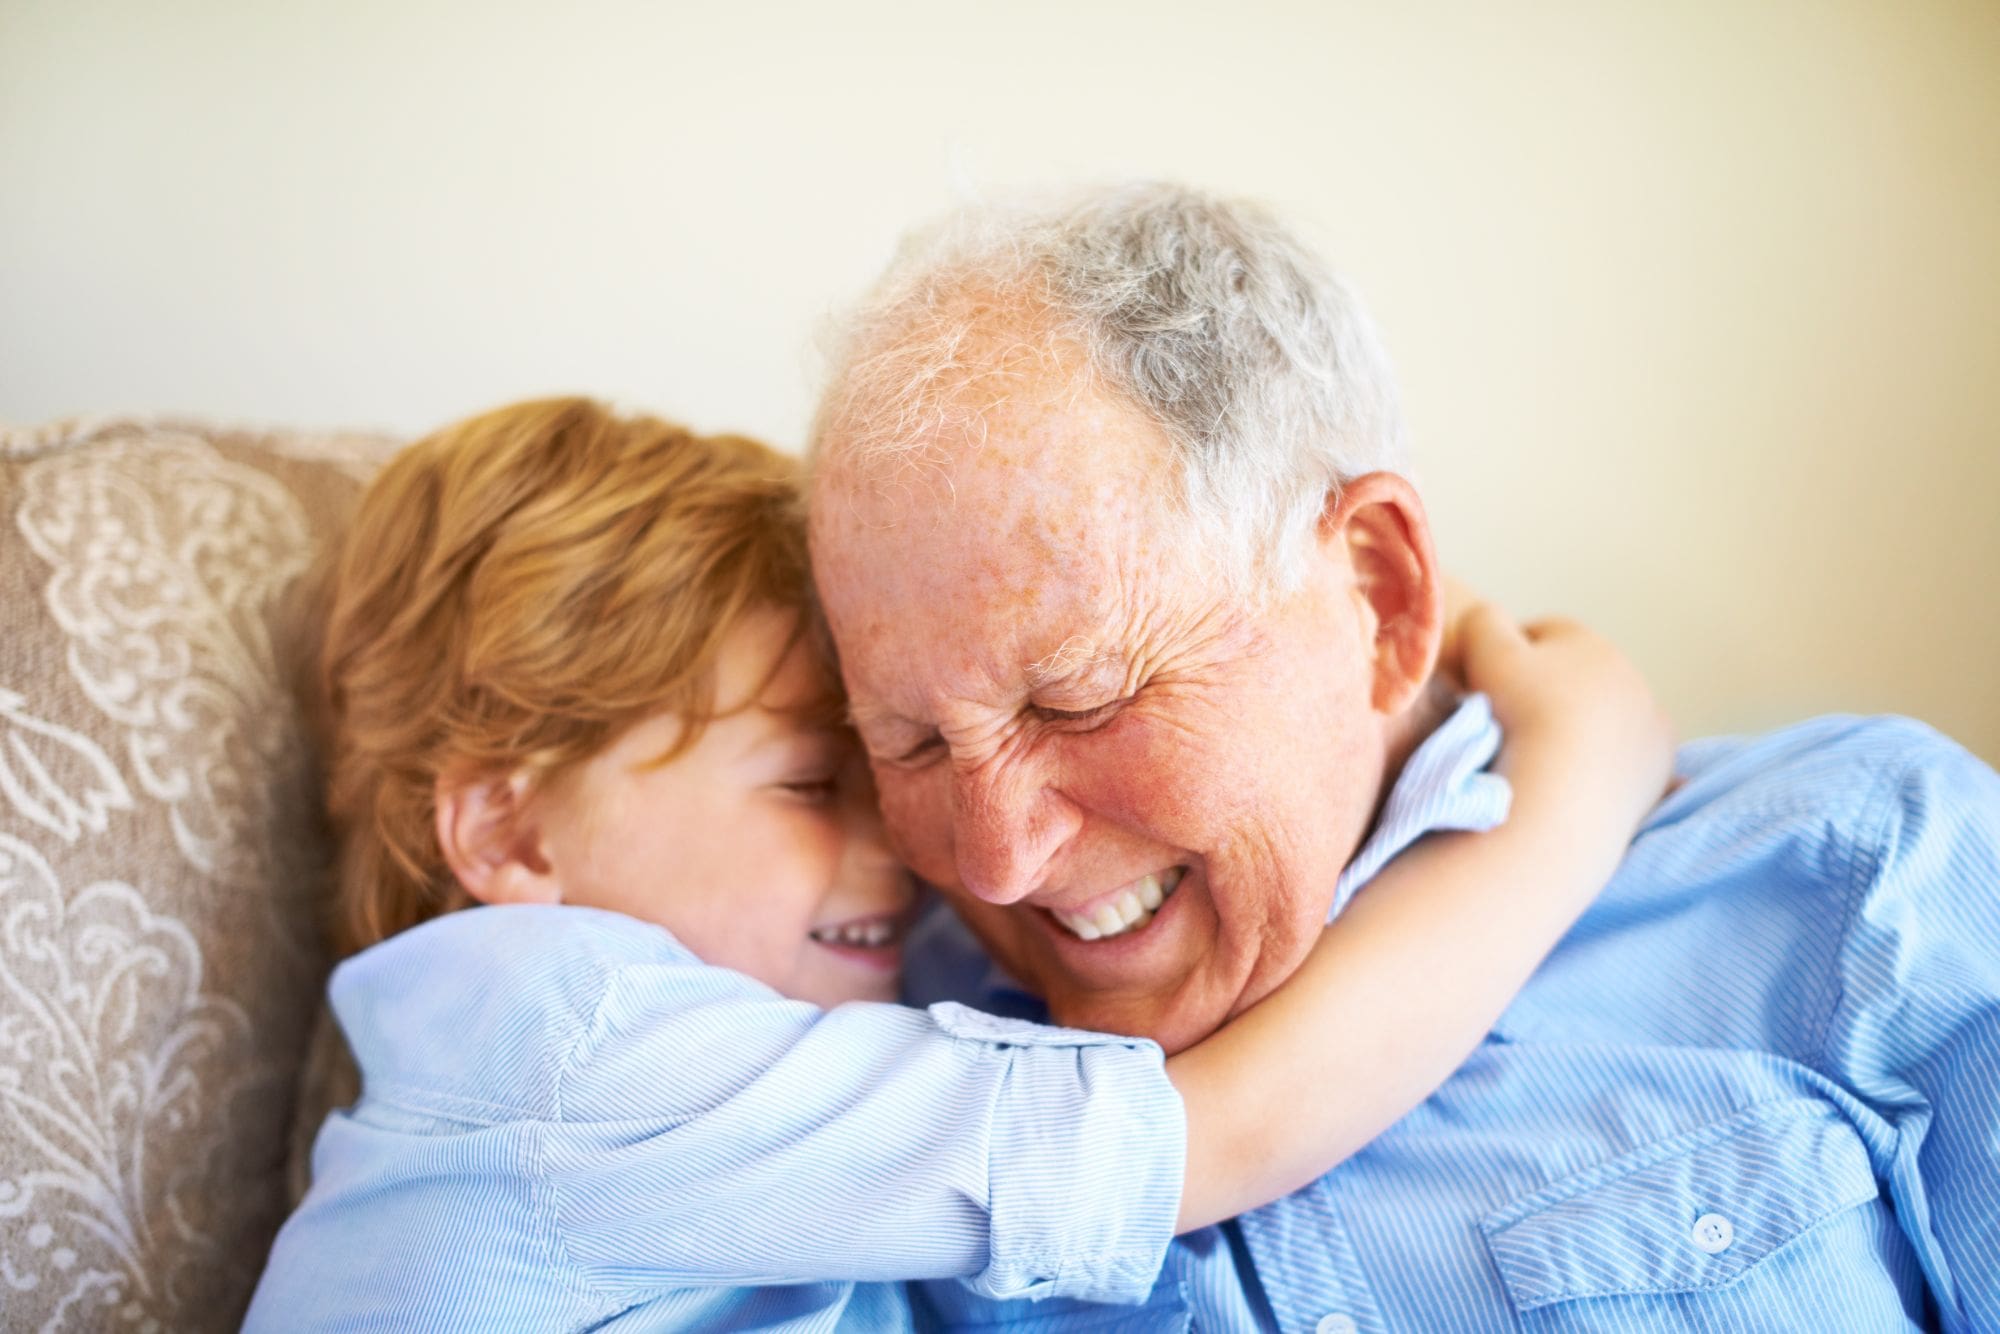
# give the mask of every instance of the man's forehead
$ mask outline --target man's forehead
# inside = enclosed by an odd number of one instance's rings
[[[894,531],[852,535],[855,545],[822,574],[828,618],[857,696],[901,678],[904,686],[969,698],[1041,688],[1084,675],[1124,652],[1124,640],[1151,598],[1131,580],[1136,563],[1119,555],[1101,531],[1085,533],[1082,540],[1060,539],[1052,527],[1026,523],[978,532],[954,524],[948,540],[914,543],[898,552],[905,534]]]
[[[994,404],[975,430],[937,435],[895,453],[877,456],[848,454],[834,441],[815,473],[810,507],[815,554],[837,559],[849,548],[929,548],[996,555],[1008,569],[1040,570],[1095,545],[1162,508],[1167,450],[1163,432],[1142,415],[1097,393],[1058,403],[1030,399]]]
[[[830,625],[858,692],[901,678],[907,687],[982,694],[992,690],[1036,689],[1081,672],[1122,651],[1120,644],[1158,590],[1163,537],[1172,527],[1165,502],[1169,445],[1156,423],[1114,397],[1067,382],[1057,387],[1026,385],[981,406],[977,429],[934,435],[895,455],[849,454],[834,437],[822,453],[811,496],[813,556]]]
[[[1037,503],[1021,496],[989,497],[978,490],[963,488],[936,509],[911,508],[890,521],[868,522],[865,511],[829,524],[816,534],[814,552],[829,620],[837,635],[879,615],[951,622],[989,637],[1006,628],[1034,646],[1022,664],[1050,673],[1079,658],[1078,633],[1101,638],[1097,627],[1130,599],[1146,536],[1119,505],[1092,504],[1097,498],[1078,490]],[[1064,629],[1045,643],[1040,629]]]

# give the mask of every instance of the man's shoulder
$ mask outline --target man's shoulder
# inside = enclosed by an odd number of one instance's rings
[[[1698,918],[1742,938],[1762,929],[1779,932],[1792,967],[1805,969],[1814,960],[1827,977],[1852,964],[1855,952],[1883,922],[1900,922],[1911,940],[1963,910],[1983,911],[2000,864],[2000,774],[1935,728],[1905,717],[1829,716],[1761,735],[1696,741],[1684,749],[1678,771],[1684,780],[1643,827],[1606,898],[1635,910],[1673,902],[1715,904]]]
[[[1677,768],[1685,784],[1667,798],[1640,832],[1614,878],[1503,1019],[1499,1029],[1512,1039],[1762,1051],[1819,1068],[1825,1065],[1826,1037],[1837,1016],[1893,998],[1880,978],[1943,977],[1933,958],[1941,921],[1972,923],[1995,902],[1982,883],[2000,825],[2000,778],[1934,729],[1906,719],[1831,716],[1762,735],[1691,743]],[[1879,964],[1890,958],[1910,961],[1900,974]]]
[[[1993,782],[1993,771],[1951,739],[1921,721],[1899,716],[1826,715],[1759,735],[1711,737],[1685,744],[1676,767],[1682,783],[1647,820],[1645,831],[1694,833],[1711,824],[1755,820],[1767,826],[1807,820],[1829,837],[1850,841],[1880,837],[1882,825],[1905,794],[1972,782],[1966,798],[1979,801],[1981,780]]]
[[[1771,984],[1760,1012],[1800,1020],[1798,1050],[1776,1042],[1765,1045],[1823,1069],[1857,1094],[1886,1087],[1926,1060],[1954,1070],[1954,1043],[1985,1041],[2000,992],[2000,960],[1992,949],[2000,925],[2000,773],[1955,742],[1920,722],[1887,717],[1820,719],[1746,742],[1720,742],[1697,754],[1687,790],[1696,800],[1677,816],[1672,799],[1656,832],[1643,833],[1629,859],[1638,872],[1616,890],[1632,903],[1669,899],[1680,887],[1719,906],[1699,940],[1702,965],[1731,978],[1732,995],[1756,995],[1759,983]],[[1984,1088],[1978,1075],[1961,1071],[1970,1089]]]

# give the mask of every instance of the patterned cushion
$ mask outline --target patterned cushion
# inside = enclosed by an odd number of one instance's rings
[[[327,963],[319,932],[328,846],[289,688],[300,654],[299,580],[390,441],[219,430],[188,423],[99,420],[0,432],[0,962],[0,1306],[8,1329],[234,1330],[286,1204],[286,1167],[301,1076]]]

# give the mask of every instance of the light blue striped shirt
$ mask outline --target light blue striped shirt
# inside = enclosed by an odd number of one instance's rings
[[[740,973],[704,965],[659,927],[594,908],[521,906],[468,908],[406,932],[341,964],[329,986],[334,1009],[364,1076],[361,1101],[329,1118],[315,1143],[311,1191],[281,1232],[245,1324],[249,1331],[451,1331],[908,1328],[907,1289],[886,1279],[956,1276],[990,1298],[1061,1296],[1131,1303],[1151,1291],[1178,1212],[1185,1158],[1185,1113],[1153,1043],[1023,1023],[943,1003],[926,1010],[866,1003],[826,1010],[787,999]]]
[[[1625,1330],[1765,1331],[2000,1330],[2000,776],[1947,739],[1905,719],[1825,718],[1757,739],[1714,739],[1685,746],[1678,769],[1687,781],[1648,820],[1611,885],[1540,970],[1483,1046],[1432,1098],[1335,1172],[1276,1204],[1178,1240],[1143,1307],[995,1301],[933,1283],[916,1290],[919,1328],[1352,1331]],[[1502,800],[1475,772],[1493,739],[1476,699],[1411,759],[1352,878],[1358,884],[1420,825],[1479,825]],[[1017,1012],[1032,1008],[947,921],[910,977],[934,1000],[951,977],[980,983],[960,998]]]

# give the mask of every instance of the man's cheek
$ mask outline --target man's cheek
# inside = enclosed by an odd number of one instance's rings
[[[1082,738],[1092,744],[1087,770],[1092,790],[1089,804],[1125,824],[1142,829],[1163,841],[1201,853],[1213,830],[1226,825],[1250,786],[1230,748],[1205,746],[1203,737],[1160,721],[1135,717],[1130,723]]]

